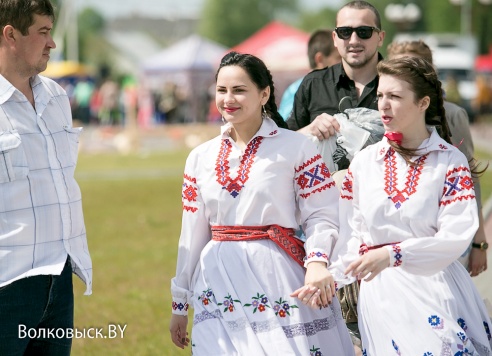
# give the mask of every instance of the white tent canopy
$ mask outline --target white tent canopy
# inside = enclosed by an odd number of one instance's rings
[[[207,105],[207,93],[208,89],[214,82],[214,77],[222,57],[226,52],[228,48],[194,34],[174,44],[142,62],[141,66],[142,80],[149,89],[154,91],[162,89],[166,83],[171,82],[178,85],[188,98],[190,116],[189,121],[204,121],[204,105]]]
[[[142,64],[142,68],[145,73],[153,74],[167,72],[165,73],[180,71],[200,70],[211,71],[216,70],[222,55],[224,55],[226,48],[216,43],[194,34],[174,44],[146,60]]]

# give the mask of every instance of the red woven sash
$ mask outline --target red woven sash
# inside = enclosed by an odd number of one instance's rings
[[[294,236],[294,229],[286,228],[276,225],[271,225],[269,226],[212,226],[212,240],[219,241],[240,241],[249,240],[270,239],[274,242],[281,248],[300,265],[304,266],[305,251],[303,242]]]

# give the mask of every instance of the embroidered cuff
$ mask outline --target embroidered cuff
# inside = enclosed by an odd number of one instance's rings
[[[388,250],[390,257],[390,262],[389,267],[397,267],[401,266],[403,262],[401,249],[399,244],[396,244],[392,245],[383,246]]]
[[[188,313],[189,304],[187,303],[185,299],[175,298],[173,298],[172,307],[172,312],[173,314],[182,315],[187,315]]]
[[[323,262],[327,263],[327,267],[329,264],[329,259],[327,254],[322,250],[314,250],[307,254],[304,260],[304,267],[308,267],[307,266],[310,262],[317,261]]]

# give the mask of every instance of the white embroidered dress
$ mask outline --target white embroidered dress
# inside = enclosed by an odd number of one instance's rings
[[[341,188],[340,211],[340,238],[333,254],[344,256],[329,267],[337,280],[344,277],[337,274],[358,257],[361,244],[372,246],[386,244],[391,256],[390,266],[369,282],[361,282],[358,304],[359,320],[364,356],[395,355],[409,356],[468,355],[491,355],[491,323],[484,305],[469,275],[457,259],[465,251],[474,235],[478,225],[477,208],[472,181],[467,161],[463,154],[440,138],[435,129],[431,129],[431,137],[420,145],[423,155],[417,168],[409,167],[401,156],[390,147],[386,138],[360,152],[352,161]],[[349,250],[342,252],[343,245]]]
[[[305,269],[270,239],[247,241],[211,241],[211,226],[263,226],[275,224],[287,228],[296,229],[301,221],[307,238],[305,246],[309,261],[327,260],[338,231],[338,191],[314,144],[301,134],[280,128],[270,119],[264,119],[262,126],[243,152],[229,136],[230,124],[223,125],[221,135],[195,148],[188,157],[184,173],[182,231],[180,236],[176,277],[172,279],[173,313],[187,314],[188,304],[195,309],[192,333],[192,353],[196,355],[353,355],[353,346],[336,300],[329,308],[311,309],[289,295],[304,284]]]

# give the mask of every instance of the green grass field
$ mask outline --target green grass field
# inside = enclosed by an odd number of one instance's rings
[[[169,282],[174,273],[178,238],[180,230],[181,210],[181,188],[183,168],[187,152],[144,156],[80,155],[77,176],[83,195],[85,219],[94,270],[94,281],[93,296],[83,296],[84,287],[82,282],[75,280],[75,295],[76,301],[75,324],[78,329],[102,328],[107,336],[108,324],[127,325],[123,338],[86,338],[74,339],[73,355],[173,355],[188,354],[171,345],[168,329],[171,302],[169,288]]]
[[[83,193],[84,211],[89,242],[94,268],[94,281],[93,296],[83,296],[84,287],[81,281],[75,279],[75,325],[79,330],[93,328],[102,329],[102,334],[108,335],[109,324],[127,325],[123,337],[109,338],[84,338],[74,339],[72,355],[76,356],[95,355],[189,355],[191,350],[182,351],[171,344],[168,328],[171,301],[169,283],[174,273],[178,240],[181,222],[181,188],[183,168],[188,151],[180,151],[145,156],[93,155],[84,154],[80,156],[76,175]],[[481,178],[484,201],[492,193],[492,168]],[[492,155],[477,151],[477,157],[483,161],[492,160]]]

